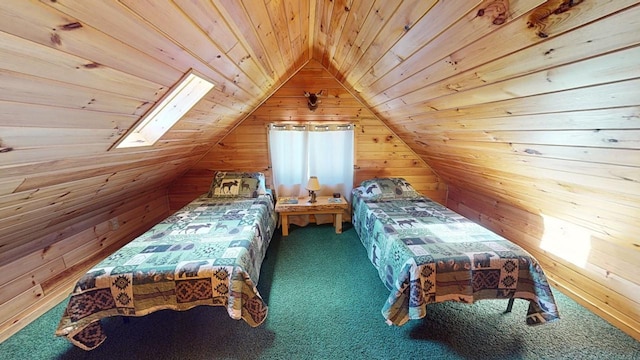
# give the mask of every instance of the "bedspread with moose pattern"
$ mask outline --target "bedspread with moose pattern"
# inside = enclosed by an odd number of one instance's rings
[[[224,306],[232,319],[244,319],[250,326],[259,326],[267,317],[267,307],[256,288],[262,262],[274,231],[276,219],[271,195],[263,195],[256,198],[211,198],[201,196],[111,255],[86,273],[77,283],[56,332],[57,336],[65,336],[74,344],[86,350],[93,349],[102,343],[106,337],[100,322],[102,318],[113,316],[142,316],[161,309],[186,310],[199,305]]]
[[[520,298],[530,301],[526,322],[531,325],[544,323],[559,318],[556,304],[549,284],[538,262],[522,248],[445,207],[422,196],[400,199],[375,199],[366,197],[366,189],[356,188],[353,192],[353,225],[381,279],[391,293],[381,311],[388,324],[401,326],[411,319],[423,318],[426,314],[426,304],[447,301],[470,303],[483,299],[505,299]]]

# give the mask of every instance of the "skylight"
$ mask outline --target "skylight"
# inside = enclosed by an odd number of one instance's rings
[[[116,145],[116,148],[123,148],[149,146],[154,144],[183,116],[215,86],[212,83],[190,71],[182,78],[180,82],[169,91],[139,122],[136,127],[129,131],[125,137]]]

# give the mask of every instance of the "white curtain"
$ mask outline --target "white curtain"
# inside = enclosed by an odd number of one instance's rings
[[[272,123],[269,127],[269,145],[273,180],[277,197],[288,196],[306,196],[309,192],[305,189],[309,176],[317,176],[321,187],[317,195],[330,195],[336,192],[340,193],[349,201],[353,184],[354,134],[353,125],[335,124],[281,125]],[[290,218],[292,223],[303,226],[308,222],[308,216],[296,219]],[[316,222],[331,222],[331,215],[326,217],[316,216]]]
[[[272,174],[275,190],[275,195],[280,197],[287,196],[299,196],[304,195],[307,191],[305,188],[308,178],[308,155],[306,150],[308,147],[308,133],[305,126],[281,126],[271,125],[269,128],[269,147],[272,169]]]
[[[354,165],[354,137],[353,128],[351,125],[348,129],[340,130],[310,131],[308,135],[309,171],[309,176],[313,175],[317,176],[321,185],[320,195],[330,195],[336,192],[340,193],[349,201],[353,185]]]

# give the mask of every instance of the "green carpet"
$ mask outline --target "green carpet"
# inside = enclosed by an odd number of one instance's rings
[[[554,291],[562,319],[553,323],[532,327],[525,325],[527,302],[517,299],[512,313],[503,314],[507,301],[485,300],[472,305],[449,303],[429,305],[426,319],[414,320],[401,327],[390,327],[385,323],[380,311],[388,293],[366,256],[365,251],[352,227],[346,224],[344,233],[338,236],[330,225],[312,225],[302,228],[293,226],[288,237],[283,239],[277,230],[264,263],[258,288],[269,305],[268,321],[255,329],[241,321],[230,320],[223,308],[199,307],[185,312],[161,311],[123,323],[121,318],[107,319],[104,323],[108,338],[101,346],[90,352],[74,347],[66,339],[53,336],[66,301],[56,307],[0,345],[0,359],[314,359],[640,359],[640,343],[588,311],[558,291]]]

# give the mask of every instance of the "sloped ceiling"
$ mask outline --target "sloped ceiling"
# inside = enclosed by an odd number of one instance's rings
[[[631,119],[637,114],[637,64],[623,61],[637,56],[638,11],[635,1],[570,2],[557,0],[419,1],[186,1],[121,0],[117,1],[11,1],[4,1],[0,8],[2,130],[0,147],[14,149],[0,156],[5,191],[17,192],[60,181],[55,175],[66,168],[83,168],[63,180],[84,180],[88,170],[111,163],[131,163],[131,170],[142,165],[133,160],[175,159],[174,176],[159,176],[155,182],[170,181],[184,171],[281,86],[312,58],[318,61],[450,183],[515,198],[529,190],[532,177],[538,177],[542,168],[550,177],[541,192],[583,185],[562,171],[570,164],[591,159],[601,163],[611,152],[619,162],[593,175],[589,164],[578,163],[579,171],[595,176],[617,172],[621,178],[637,179],[620,165],[639,165],[621,129],[638,127]],[[191,67],[216,82],[216,88],[151,149],[116,151],[107,150]],[[502,179],[516,182],[515,193],[506,193]],[[311,112],[292,113],[292,119],[305,121]],[[589,148],[589,152],[575,151],[566,145]],[[627,186],[630,192],[638,193],[636,186]],[[627,24],[616,32],[617,24]]]
[[[638,193],[637,154],[638,78],[638,46],[638,1],[486,0],[343,1],[258,1],[50,0],[34,1],[6,0],[0,6],[0,59],[1,144],[2,193],[15,193],[65,181],[82,180],[89,174],[106,179],[113,175],[107,164],[118,164],[121,172],[161,163],[165,168],[145,178],[149,170],[136,175],[148,185],[164,186],[187,169],[311,59],[317,60],[450,184],[466,187],[537,210],[539,199],[529,193],[590,194],[584,187],[615,188],[618,205],[632,206]],[[191,67],[216,82],[216,88],[152,148],[110,152],[109,148]],[[300,112],[291,117],[304,122],[308,113]],[[129,185],[123,192],[135,191],[138,185]],[[585,204],[598,202],[584,197]]]
[[[118,0],[3,0],[0,5],[0,176],[0,264],[10,256],[6,249],[21,248],[22,253],[47,244],[42,238],[54,230],[86,220],[83,214],[127,201],[130,197],[164,189],[189,169],[311,60],[317,61],[354,96],[419,155],[449,186],[457,208],[494,209],[503,204],[534,214],[549,214],[588,230],[604,256],[598,268],[584,276],[600,276],[597,286],[610,286],[609,274],[619,272],[614,291],[624,295],[624,308],[637,310],[631,315],[638,324],[638,288],[637,265],[640,200],[640,121],[640,6],[637,0],[447,0],[309,0],[210,0]],[[108,150],[189,68],[199,71],[217,86],[152,148]],[[333,110],[321,107],[315,112],[292,112],[291,120],[307,121],[321,114],[330,120]],[[630,266],[608,268],[613,254]],[[472,206],[471,192],[485,199],[483,205]],[[514,227],[527,229],[531,225],[525,216]]]

